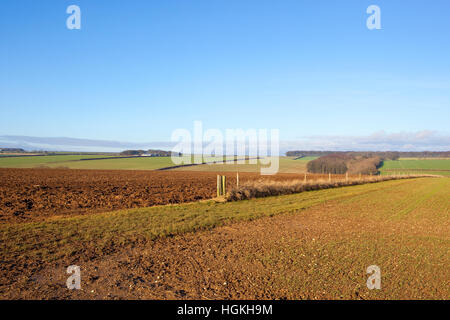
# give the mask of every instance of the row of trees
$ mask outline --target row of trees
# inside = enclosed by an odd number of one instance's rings
[[[322,156],[330,154],[336,153],[336,151],[288,151],[287,153],[286,151],[286,156],[291,157],[297,157],[302,158],[300,157],[318,156]]]

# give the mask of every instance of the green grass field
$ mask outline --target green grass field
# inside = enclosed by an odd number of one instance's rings
[[[385,161],[383,165],[380,169],[381,174],[385,174],[402,173],[402,174],[424,172],[422,173],[450,176],[450,159],[420,159],[406,158],[408,159],[391,160]]]

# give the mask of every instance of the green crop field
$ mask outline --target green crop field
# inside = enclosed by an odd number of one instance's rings
[[[100,158],[111,157],[113,156],[97,155],[54,155],[50,156],[32,156],[10,157],[0,157],[0,168],[33,168],[43,166],[55,167],[62,166],[69,166],[65,164],[75,161],[79,161],[80,159],[91,158]]]
[[[420,159],[406,158],[408,159],[390,160],[384,161],[383,165],[380,169],[381,174],[385,174],[402,173],[402,174],[423,172],[422,173],[442,175],[450,175],[450,159]]]

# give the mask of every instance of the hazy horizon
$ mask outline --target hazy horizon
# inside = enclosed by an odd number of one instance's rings
[[[427,131],[412,133],[405,133],[389,134],[382,131],[364,137],[342,136],[338,137],[316,136],[310,136],[294,141],[280,140],[280,156],[288,151],[301,150],[330,151],[450,151],[450,136],[442,136],[435,132]],[[169,141],[151,141],[144,143],[129,142],[123,141],[84,139],[64,137],[42,137],[14,136],[0,135],[0,148],[22,148],[28,151],[38,151],[36,150],[55,151],[94,152],[118,152],[128,149],[156,149],[171,150],[176,143]]]

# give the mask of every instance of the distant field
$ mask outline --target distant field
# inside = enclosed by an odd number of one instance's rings
[[[193,171],[202,171],[225,172],[260,172],[261,167],[268,167],[268,165],[262,165],[259,160],[257,164],[249,164],[248,162],[245,164],[210,164],[181,168],[174,169],[172,170]],[[302,173],[306,172],[306,163],[318,157],[307,157],[296,160],[294,157],[279,157],[279,173]]]
[[[380,173],[384,174],[403,173],[401,174],[410,173],[416,173],[421,172],[429,174],[434,174],[450,176],[450,159],[420,159],[406,158],[408,159],[391,160],[385,161],[383,165],[380,169]]]
[[[63,166],[67,167],[71,169],[93,169],[116,170],[153,170],[174,165],[170,157],[138,157],[134,158],[126,158],[110,159],[100,160],[86,161],[68,162],[55,164],[51,164],[50,167],[54,167]]]
[[[54,156],[36,156],[10,157],[0,158],[0,168],[36,168],[40,167],[57,168],[82,169],[111,170],[152,170],[175,166],[170,157],[138,157],[122,158],[117,155],[58,155]],[[204,157],[202,161],[206,162],[221,161],[223,157]],[[80,160],[83,159],[95,159],[98,158],[108,158],[110,159],[88,160]],[[208,168],[208,165],[201,165],[201,167]]]
[[[86,154],[84,155],[63,155],[41,156],[6,157],[0,158],[0,168],[30,168],[47,167],[52,168],[122,170],[153,170],[175,166],[170,157],[147,157],[117,158],[118,155],[94,155]],[[384,175],[393,174],[423,173],[450,176],[450,159],[432,159],[407,158],[393,161],[391,160],[385,161],[379,172]],[[223,164],[206,164],[170,169],[181,171],[237,172],[260,172],[262,165],[258,159],[258,164],[249,164],[247,159],[246,164],[235,164],[231,163]],[[303,173],[307,171],[306,167],[307,163],[318,157],[306,157],[295,160],[294,157],[284,157],[279,157],[279,173]],[[205,157],[202,161],[207,162],[219,161],[223,158],[217,157]],[[110,159],[90,160],[80,160],[83,159],[96,159],[99,158],[108,158]]]
[[[58,168],[110,170],[152,170],[175,166],[170,157],[149,157],[117,158],[112,155],[107,156],[103,155],[58,155],[56,156],[36,156],[10,157],[0,158],[0,168],[36,168],[41,167]],[[171,170],[194,171],[233,172],[260,172],[261,164],[248,164],[248,159],[245,164],[208,164],[177,168]],[[279,157],[279,173],[301,173],[306,172],[306,163],[316,157],[307,157],[296,160],[292,157]],[[207,162],[222,161],[222,157],[205,157],[202,161]],[[102,158],[109,158],[111,159],[89,160],[80,160],[90,158],[88,159]]]
[[[10,157],[0,158],[0,168],[37,168],[41,167],[56,168],[82,169],[111,170],[152,170],[169,167],[176,165],[172,162],[171,157],[137,157],[123,158],[118,155],[57,155],[55,156],[36,156]],[[211,161],[216,160],[219,158],[205,158],[205,161]],[[94,159],[96,160],[80,160],[82,159]],[[108,159],[101,159],[103,158],[110,158]]]
[[[32,168],[42,166],[47,166],[51,167],[56,166],[69,166],[64,164],[66,163],[86,158],[102,158],[111,157],[113,156],[97,155],[58,155],[54,156],[30,156],[12,157],[8,157],[0,158],[0,168]]]

